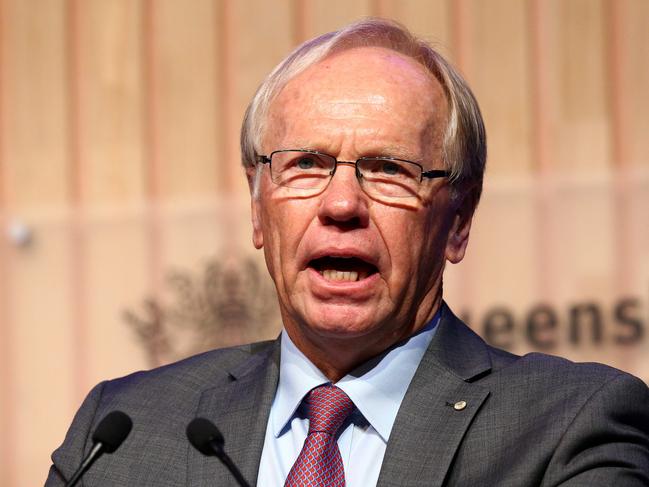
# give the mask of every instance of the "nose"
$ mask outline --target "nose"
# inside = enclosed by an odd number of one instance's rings
[[[323,224],[343,226],[347,228],[359,228],[366,227],[369,222],[369,215],[368,200],[358,181],[354,164],[339,163],[336,171],[323,194],[318,215]]]

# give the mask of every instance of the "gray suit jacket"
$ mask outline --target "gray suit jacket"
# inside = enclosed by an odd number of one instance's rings
[[[438,330],[415,375],[400,408],[387,448],[378,482],[379,486],[649,486],[649,390],[638,378],[599,364],[578,364],[538,353],[520,357],[490,347],[444,307]],[[208,352],[171,365],[100,384],[93,389],[78,412],[61,447],[55,451],[46,486],[62,486],[91,447],[89,437],[100,419],[113,409],[125,410],[133,419],[134,429],[117,452],[103,455],[85,475],[83,486],[219,486],[236,484],[216,458],[202,456],[185,440],[185,427],[194,416],[210,418],[224,432],[226,450],[250,482],[264,487],[264,479],[257,476],[267,421],[278,381],[279,341]],[[467,406],[458,410],[453,405],[464,400]]]

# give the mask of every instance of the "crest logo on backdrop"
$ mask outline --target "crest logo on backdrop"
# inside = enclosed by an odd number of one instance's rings
[[[171,271],[166,278],[167,288],[163,299],[146,298],[140,311],[126,310],[123,315],[146,351],[150,365],[155,366],[174,361],[203,351],[276,337],[282,327],[274,289],[265,269],[250,258],[237,259],[212,259],[206,263],[201,271],[195,275],[188,271]]]

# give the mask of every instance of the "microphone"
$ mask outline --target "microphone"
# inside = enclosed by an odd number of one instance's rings
[[[117,410],[109,413],[100,421],[92,436],[93,446],[91,450],[84,459],[79,467],[70,479],[65,485],[65,487],[70,487],[74,486],[93,463],[104,453],[113,453],[122,443],[126,438],[130,432],[133,424],[131,418],[125,413]]]
[[[224,440],[223,436],[216,426],[208,419],[199,417],[192,420],[188,425],[186,431],[187,436],[190,442],[198,451],[207,456],[215,456],[219,458],[224,465],[225,465],[241,487],[250,487],[250,486],[232,460],[224,451]]]

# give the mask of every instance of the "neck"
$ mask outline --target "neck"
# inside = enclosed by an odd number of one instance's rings
[[[386,337],[369,334],[360,336],[323,336],[305,326],[301,327],[295,327],[285,326],[286,330],[296,347],[333,383],[337,382],[356,368],[389,349],[396,344],[408,338],[418,332],[434,317],[441,305],[441,296],[428,307],[419,309],[416,316],[408,321],[415,324],[411,327],[401,327],[399,332]]]

